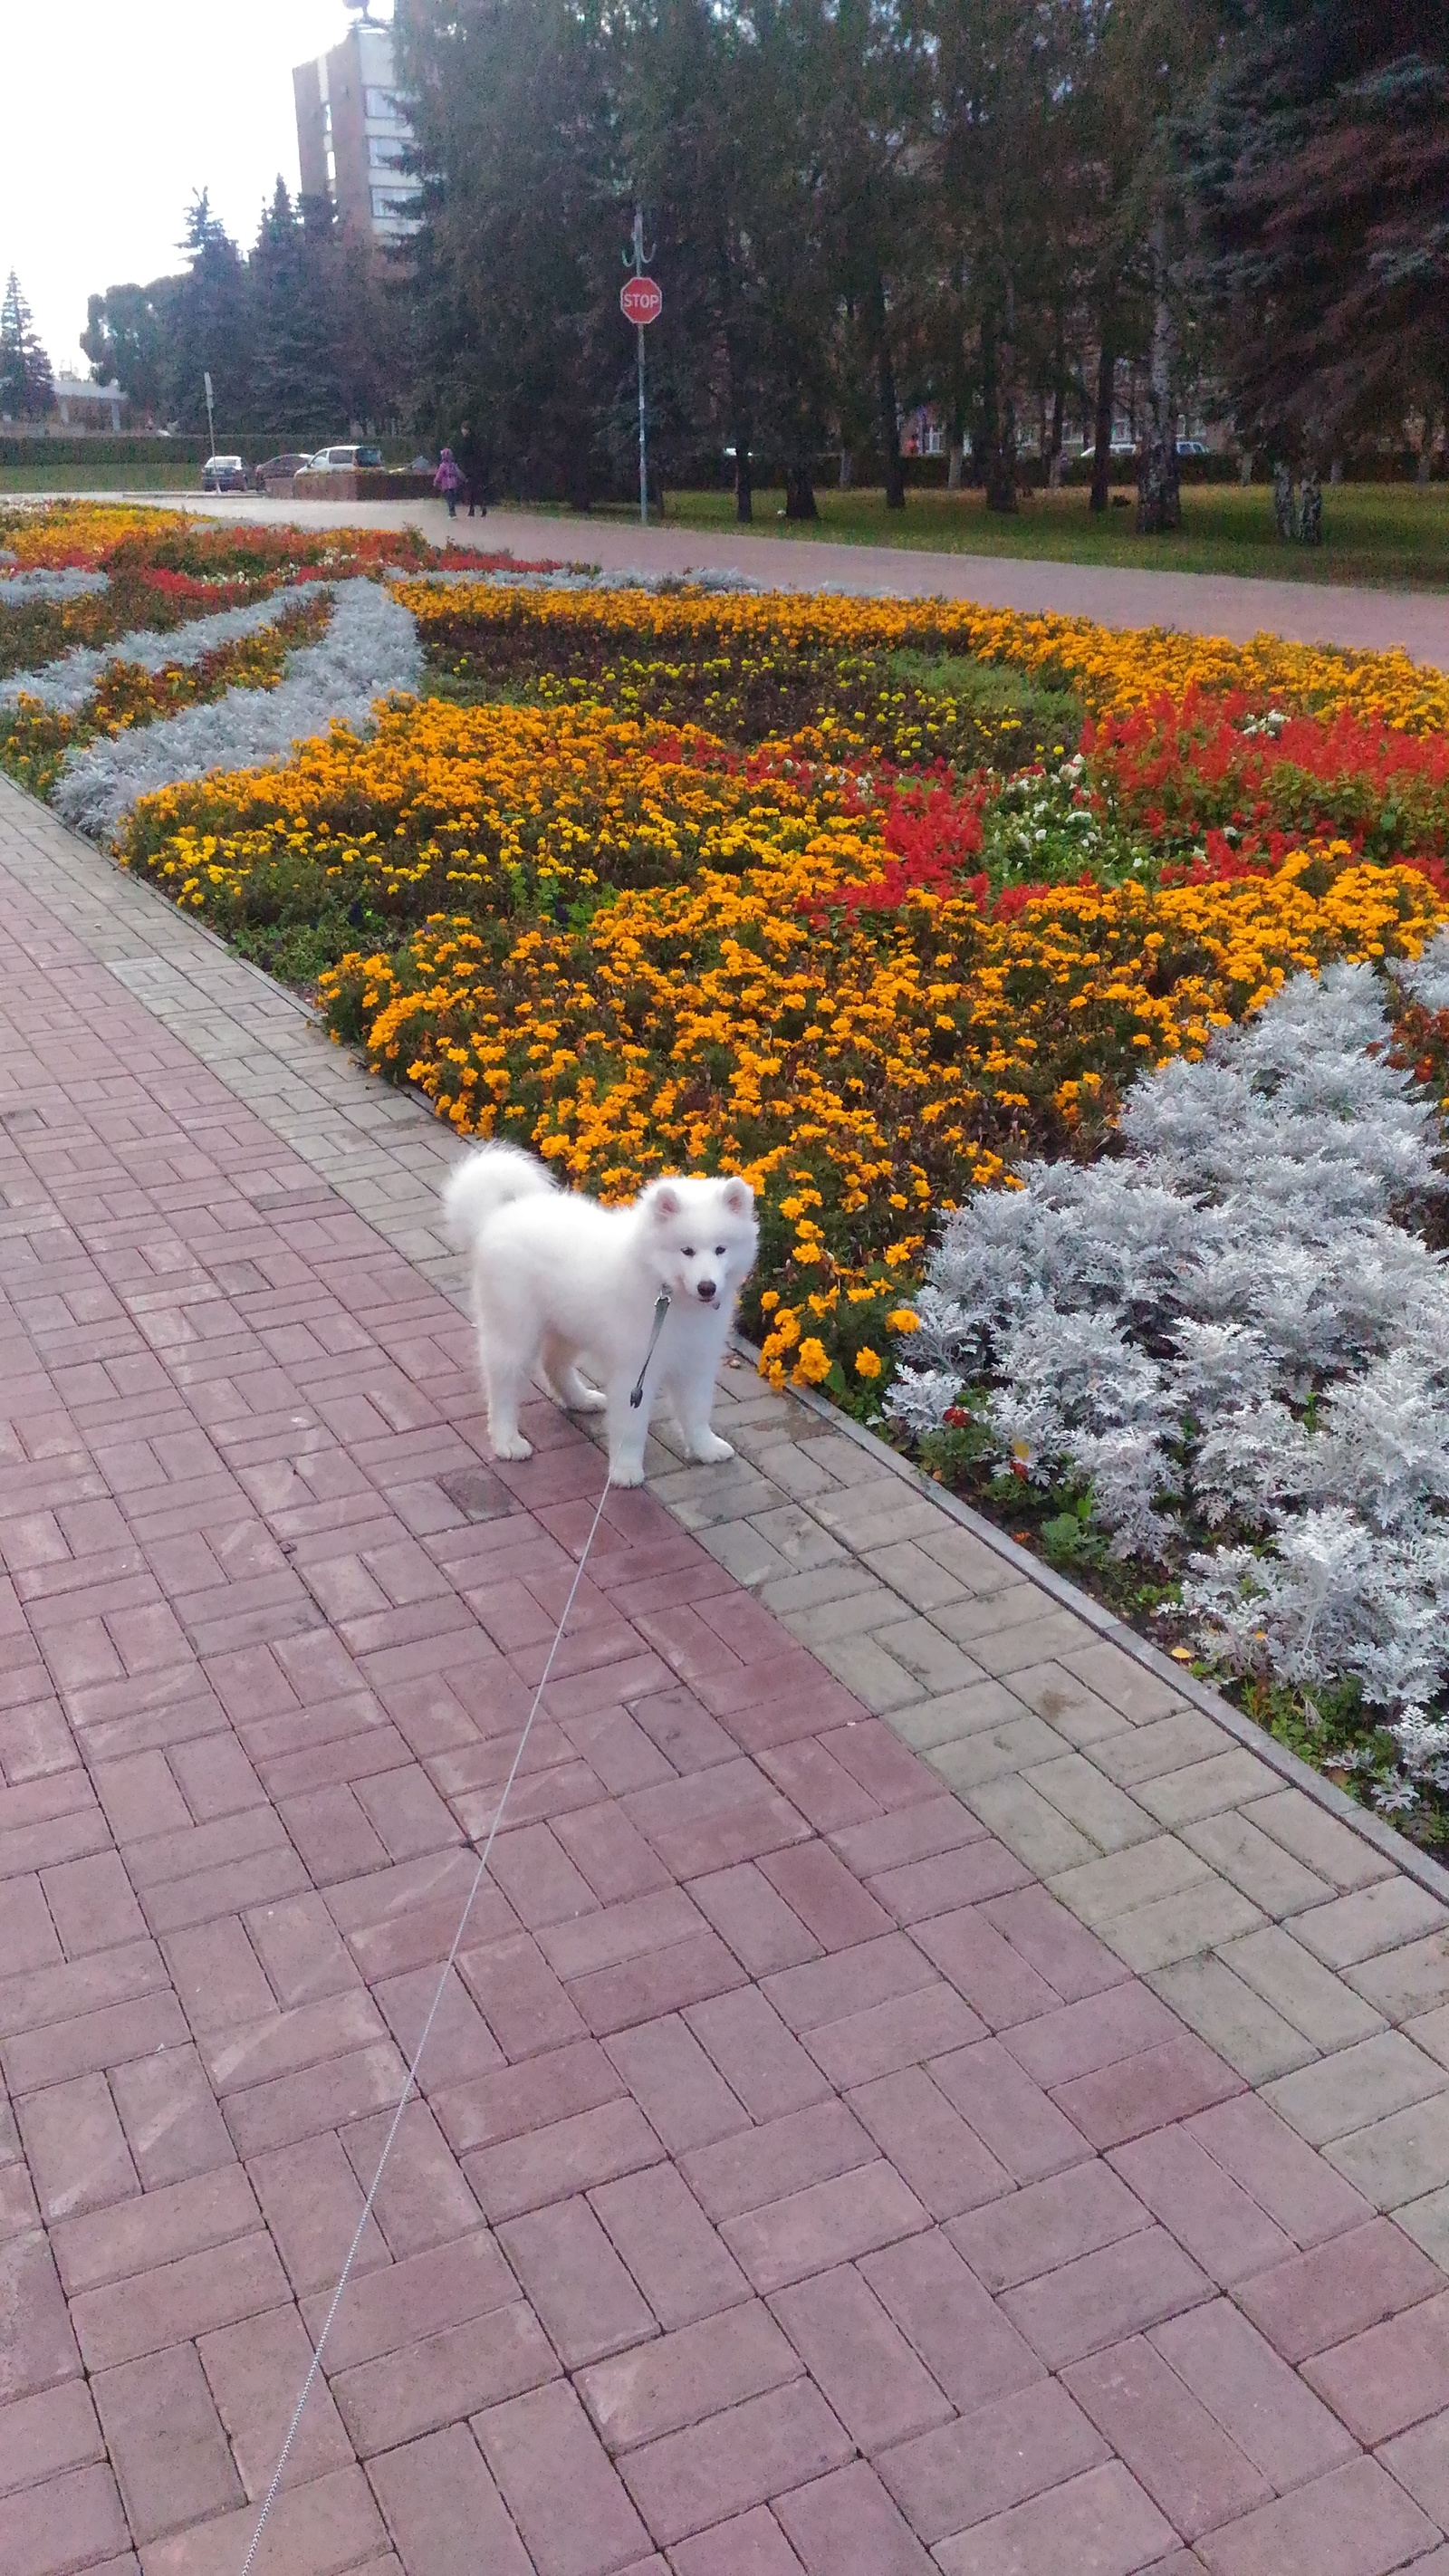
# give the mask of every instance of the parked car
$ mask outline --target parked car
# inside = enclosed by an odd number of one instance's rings
[[[1113,440],[1109,449],[1109,460],[1112,465],[1124,465],[1135,462],[1138,451],[1135,442]],[[1077,461],[1082,467],[1090,467],[1094,464],[1095,452],[1094,447],[1086,447]]]
[[[384,463],[381,449],[375,445],[355,444],[328,446],[313,455],[307,462],[309,470],[316,473],[353,471],[359,469],[380,469]]]
[[[282,453],[266,460],[255,468],[254,485],[257,492],[265,494],[271,484],[291,481],[291,477],[308,466],[310,459],[303,453]]]
[[[217,454],[207,459],[202,467],[201,486],[203,492],[246,491],[248,487],[248,473],[242,456]]]
[[[1192,459],[1205,457],[1211,452],[1205,442],[1192,439],[1179,439],[1176,443],[1176,453],[1179,459]]]

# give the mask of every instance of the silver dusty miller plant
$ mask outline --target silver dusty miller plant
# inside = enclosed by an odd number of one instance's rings
[[[378,700],[417,688],[423,666],[415,620],[384,585],[359,577],[329,585],[333,614],[320,641],[300,646],[288,656],[280,683],[270,689],[233,686],[218,700],[184,709],[173,716],[69,752],[52,799],[65,820],[98,839],[111,837],[136,799],[161,787],[219,770],[254,768],[288,756],[296,740],[324,734],[335,721],[366,731]],[[274,617],[294,592],[283,592],[264,604]],[[229,612],[242,619],[254,611]],[[221,617],[204,623],[220,628]]]
[[[1134,1084],[1120,1122],[1120,1153],[1093,1165],[1029,1163],[1017,1191],[977,1193],[949,1219],[916,1306],[920,1321],[886,1410],[918,1437],[968,1394],[1002,1461],[1036,1482],[1091,1492],[1095,1515],[1121,1556],[1191,1551],[1181,1599],[1205,1651],[1229,1667],[1309,1688],[1351,1678],[1394,1734],[1399,1766],[1379,1802],[1403,1810],[1426,1788],[1449,1793],[1449,1264],[1404,1220],[1445,1182],[1437,1107],[1422,1085],[1388,1061],[1389,1020],[1379,972],[1364,964],[1295,977],[1246,1025],[1218,1034],[1202,1062],[1173,1062]],[[1449,1008],[1449,934],[1441,933],[1419,960],[1392,969],[1424,1008]],[[1194,1544],[1226,1523],[1221,1545]]]
[[[134,629],[102,647],[79,645],[40,669],[21,672],[0,684],[0,707],[15,706],[24,698],[35,700],[52,712],[74,715],[87,705],[108,670],[122,662],[153,674],[169,666],[192,667],[214,648],[258,633],[275,623],[298,594],[284,589],[251,604],[216,611],[171,630]],[[84,589],[106,588],[106,576],[83,574],[47,577],[73,579]],[[0,604],[4,604],[8,584],[0,590]]]

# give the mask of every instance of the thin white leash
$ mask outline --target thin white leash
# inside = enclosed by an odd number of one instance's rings
[[[462,1941],[471,1911],[488,1866],[490,1855],[566,1626],[612,1485],[607,1475],[549,1653],[484,1843],[455,1935],[416,2048],[382,2150],[374,2180],[368,2192],[269,2487],[239,2576],[249,2576],[332,2329],[404,2113],[412,2096],[421,2058]],[[669,1300],[662,1295],[656,1307],[654,1330],[639,1381],[629,1400],[636,1409],[642,1401],[644,1377],[656,1346]]]

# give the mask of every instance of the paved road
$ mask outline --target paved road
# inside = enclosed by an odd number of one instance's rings
[[[886,1462],[736,1370],[725,1385],[738,1462],[700,1471],[655,1449],[651,1490],[612,1502],[421,2073],[260,2566],[275,2575],[495,2576],[1025,2576],[1360,2576],[1449,2570],[1449,1912],[1386,1854]],[[326,1045],[297,1008],[10,789],[0,786],[0,1629],[0,2317],[0,2561],[9,2576],[235,2576],[351,2230],[600,1487],[597,1450],[540,1404],[531,1465],[490,1466],[465,1328],[432,1221],[442,1131]]]
[[[165,495],[160,500],[217,517],[289,519],[312,528],[349,523],[420,527],[439,545],[450,536],[511,549],[519,557],[583,558],[612,567],[679,573],[707,568],[738,571],[763,584],[793,590],[836,589],[848,593],[963,598],[998,607],[1086,615],[1112,627],[1166,626],[1243,641],[1264,630],[1297,640],[1378,649],[1401,646],[1420,661],[1449,662],[1449,597],[1224,576],[1129,570],[720,533],[714,536],[667,527],[645,531],[620,523],[495,509],[483,520],[449,522],[442,503],[330,505]]]

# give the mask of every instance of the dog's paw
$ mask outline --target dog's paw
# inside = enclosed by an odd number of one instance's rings
[[[616,1487],[638,1487],[643,1485],[645,1478],[643,1461],[634,1459],[627,1459],[616,1463],[611,1461],[609,1471],[609,1482]]]
[[[696,1437],[692,1452],[693,1457],[697,1463],[721,1463],[733,1458],[736,1454],[732,1444],[709,1431]]]
[[[493,1439],[490,1434],[490,1444],[495,1458],[501,1461],[525,1461],[533,1455],[533,1445],[519,1432]]]
[[[607,1410],[607,1396],[600,1390],[581,1386],[578,1391],[567,1398],[567,1410],[592,1414]]]

